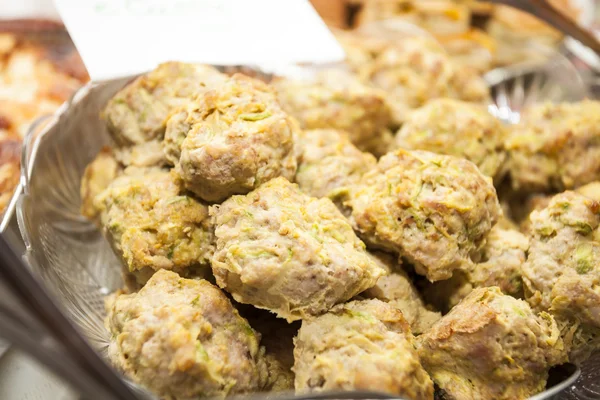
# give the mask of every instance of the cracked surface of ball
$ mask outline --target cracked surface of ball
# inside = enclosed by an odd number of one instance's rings
[[[350,224],[330,200],[310,197],[300,191],[298,187],[283,178],[271,180],[246,196],[234,196],[218,206],[213,206],[210,211],[215,223],[216,251],[212,260],[213,273],[219,286],[230,292],[236,301],[269,310],[290,321],[311,317],[324,313],[338,303],[343,302],[372,286],[384,272],[369,256],[362,241],[355,235]]]
[[[553,197],[547,207],[532,213],[530,217],[532,237],[528,259],[523,268],[526,298],[534,308],[550,312],[558,319],[565,320],[562,329],[566,332],[574,328],[580,332],[571,332],[575,337],[570,341],[573,345],[571,351],[575,359],[579,359],[576,353],[588,353],[600,347],[599,339],[600,325],[600,203],[574,192],[568,191]],[[578,340],[577,337],[587,337],[587,340]]]
[[[472,258],[485,243],[485,238],[502,213],[491,178],[484,176],[473,163],[459,158],[422,151],[408,151],[400,149],[381,158],[376,168],[365,174],[359,184],[353,187],[347,204],[352,208],[351,220],[358,233],[370,245],[398,253],[412,263],[418,273],[425,276],[432,282],[450,278],[454,270],[470,268],[473,264]]]
[[[475,289],[468,296],[428,330],[417,338],[418,350],[423,365],[437,385],[451,398],[457,400],[484,399],[525,399],[544,390],[550,367],[565,361],[566,355],[558,327],[552,316],[546,312],[534,313],[526,302],[503,294],[497,287]]]
[[[155,168],[140,168],[130,167],[95,198],[95,206],[100,212],[100,225],[116,253],[121,259],[127,273],[133,275],[138,284],[144,284],[155,271],[162,269],[172,270],[185,276],[203,275],[209,269],[208,265],[214,250],[213,243],[213,229],[208,213],[208,207],[194,198],[186,194],[178,177],[171,171]]]
[[[399,310],[379,300],[364,300],[338,305],[327,313],[315,319],[304,321],[296,339],[294,353],[295,359],[294,370],[296,374],[295,386],[297,392],[317,392],[327,390],[370,390],[398,395],[403,398],[418,400],[423,399],[433,399],[433,384],[421,365],[415,347],[414,340],[408,324]]]
[[[204,200],[211,202],[221,202],[231,195],[247,193],[270,179],[280,176],[293,179],[297,166],[294,145],[294,137],[299,130],[294,120],[281,109],[272,88],[260,81],[240,74],[236,74],[217,87],[202,94],[172,115],[167,123],[165,143],[165,149],[167,156],[184,182],[186,188]]]

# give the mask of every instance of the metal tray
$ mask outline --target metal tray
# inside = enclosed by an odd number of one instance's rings
[[[93,224],[80,215],[80,180],[86,166],[103,146],[112,144],[104,123],[99,119],[99,112],[108,99],[132,77],[96,84],[89,84],[76,93],[70,102],[62,106],[40,132],[33,131],[25,140],[23,153],[20,192],[15,200],[18,223],[26,248],[25,257],[34,272],[57,297],[68,315],[80,329],[101,357],[105,357],[109,335],[103,324],[105,314],[103,300],[105,295],[123,286],[120,265],[108,244]],[[574,393],[599,392],[593,385],[600,380],[600,358],[595,358],[579,380],[580,370],[572,365],[552,370],[549,390],[532,397],[532,400],[568,398]],[[354,393],[354,398],[360,397],[360,393]]]

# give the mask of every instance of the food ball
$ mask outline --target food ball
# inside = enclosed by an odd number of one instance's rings
[[[555,195],[551,194],[535,193],[537,194],[528,195],[525,200],[518,197],[511,203],[511,212],[518,216],[520,220],[519,229],[524,233],[528,235],[532,232],[530,216],[533,211],[539,211],[547,207]],[[585,196],[595,201],[600,202],[600,181],[595,181],[572,190],[575,192]]]
[[[498,287],[475,289],[463,300],[429,330],[417,337],[418,353],[424,368],[448,398],[459,400],[486,399],[525,399],[545,389],[549,368],[564,361],[565,354],[557,325],[552,316],[544,312],[536,315],[526,302],[501,293]]]
[[[212,67],[203,65],[174,62],[160,64],[155,70],[141,76],[122,89],[110,99],[103,112],[103,116],[107,123],[108,128],[114,139],[119,145],[141,144],[156,139],[161,139],[164,133],[166,120],[170,112],[176,107],[184,104],[207,87],[224,80],[225,76]]]
[[[453,97],[467,101],[484,102],[489,98],[489,90],[483,79],[468,70],[462,69],[455,65],[441,46],[431,38],[415,36],[398,41],[376,56],[374,61],[363,68],[360,74],[362,79],[385,91],[393,114],[392,122],[399,127],[406,121],[410,112],[426,104],[429,100],[444,97]]]
[[[342,70],[332,69],[327,69],[319,72],[311,79],[300,80],[283,78],[275,79],[272,83],[276,90],[280,101],[284,109],[298,120],[303,129],[335,129],[344,131],[348,133],[353,144],[363,151],[373,151],[380,137],[384,135],[391,118],[390,110],[385,100],[385,93],[363,84],[353,75]]]
[[[486,81],[475,71],[471,68],[467,68],[453,61],[454,71],[449,83],[449,97],[459,99],[466,102],[477,103],[485,105],[489,104],[491,98],[490,89]]]
[[[266,371],[262,351],[259,345],[260,337],[236,311],[227,297],[217,288],[205,280],[185,279],[170,271],[163,270],[156,273],[138,293],[118,295],[108,307],[107,327],[113,335],[108,350],[109,358],[113,364],[135,382],[147,387],[163,399],[184,400],[235,394],[261,390],[266,376]]]
[[[420,334],[426,330],[441,317],[441,313],[430,310],[425,304],[423,300],[411,281],[407,274],[392,255],[381,252],[372,253],[373,257],[381,267],[385,269],[387,274],[379,278],[375,286],[367,290],[360,295],[361,297],[378,299],[388,303],[401,311],[406,320],[409,324],[414,334]]]
[[[469,269],[462,271],[456,271],[450,279],[433,283],[427,286],[425,290],[425,298],[441,310],[447,311],[455,306],[475,288],[496,286],[500,288],[503,293],[518,298],[523,298],[522,268],[526,259],[529,242],[528,238],[517,230],[505,229],[495,225],[490,232],[481,253],[481,259]]]
[[[600,294],[598,290],[600,275],[600,203],[574,192],[568,191],[554,196],[547,207],[539,211],[535,211],[530,215],[532,236],[528,258],[523,267],[526,299],[536,309],[550,311],[557,319],[566,320],[573,327],[580,327],[582,334],[600,332]],[[588,343],[580,342],[578,346],[569,350],[573,353],[585,353]],[[588,345],[600,347],[598,343],[592,340]]]
[[[478,252],[485,243],[485,238],[502,213],[491,178],[484,176],[473,163],[459,158],[422,151],[408,151],[400,149],[381,158],[376,168],[364,175],[360,183],[352,188],[348,205],[352,208],[351,221],[363,239],[372,246],[398,253],[415,266],[416,272],[427,277],[431,281],[449,279],[455,270],[473,267],[472,256]]]
[[[303,321],[295,343],[294,355],[295,387],[297,392],[317,392],[327,390],[368,390],[388,393],[415,400],[424,399],[433,399],[433,383],[421,365],[415,347],[414,339],[408,324],[399,310],[388,304],[376,299],[370,300],[354,301],[336,306],[327,313],[315,319]]]
[[[506,156],[504,149],[504,143],[506,131],[501,122],[491,115],[485,106],[452,99],[434,99],[421,108],[411,113],[407,120],[397,134],[395,139],[397,147],[412,150],[427,150],[435,153],[446,154],[464,158],[476,164],[482,173],[493,178],[499,178]]]
[[[345,301],[375,284],[377,280],[384,272],[370,257],[366,251],[364,243],[358,239],[346,219],[329,199],[316,199],[303,194],[296,185],[283,178],[276,178],[262,185],[254,191],[244,196],[233,196],[220,205],[211,207],[210,212],[215,223],[216,251],[212,260],[212,269],[218,285],[231,293],[236,301],[272,311],[280,317],[292,321],[322,314],[338,303]]]
[[[153,149],[159,148],[165,131],[166,119],[173,110],[189,101],[198,93],[224,80],[225,76],[212,67],[203,65],[177,62],[168,62],[160,65],[152,71],[141,76],[119,91],[114,97],[110,99],[102,114],[107,124],[108,129],[117,145],[118,149],[116,153],[120,161],[127,165],[148,166],[148,157],[143,157],[147,149],[144,145],[150,142],[149,146]],[[151,154],[160,156],[160,160],[154,160],[157,165],[164,164],[164,156],[158,151]],[[131,151],[137,153],[132,156]]]
[[[389,103],[392,109],[393,121],[396,125],[401,125],[406,119],[410,111],[424,105],[429,99],[443,97],[447,97],[449,92],[449,83],[453,73],[453,69],[448,57],[436,42],[426,37],[412,37],[401,41],[380,53],[374,61],[361,71],[361,76],[375,86],[386,91]]]
[[[560,191],[577,187],[600,179],[600,102],[587,100],[582,102],[554,104],[548,103],[534,106],[524,112],[521,121],[514,129],[506,144],[510,159],[509,167],[512,184],[515,190],[526,192]]]
[[[360,151],[353,145],[345,132],[329,129],[305,130],[298,137],[299,156],[298,161],[298,170],[296,176],[296,181],[302,191],[314,197],[328,197],[335,201],[344,197],[350,185],[357,183],[366,172],[375,167],[377,160],[371,154]]]
[[[102,149],[95,158],[86,168],[81,181],[80,192],[81,202],[82,200],[81,211],[82,215],[93,221],[98,222],[100,211],[94,204],[94,200],[96,196],[106,189],[109,185],[123,170],[115,158],[111,149],[107,147]]]
[[[236,73],[220,86],[201,95],[171,116],[166,129],[165,150],[170,161],[174,163],[187,189],[206,201],[219,203],[234,194],[244,194],[273,178],[280,176],[293,179],[297,167],[294,149],[294,137],[299,130],[295,122],[281,109],[271,88],[263,82]]]
[[[94,205],[100,210],[101,222],[105,235],[109,240],[128,273],[132,274],[139,284],[143,285],[154,272],[161,269],[168,269],[185,276],[203,274],[206,270],[213,252],[213,230],[208,214],[208,207],[185,193],[182,188],[180,181],[173,172],[156,168],[142,169],[130,167],[97,196]]]

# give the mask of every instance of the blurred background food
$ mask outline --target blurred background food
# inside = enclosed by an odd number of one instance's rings
[[[339,0],[337,1],[312,1],[315,6],[332,26],[350,29],[357,29],[374,22],[389,19],[402,20],[418,26],[431,33],[445,48],[451,56],[465,65],[474,66],[480,71],[528,60],[532,57],[536,57],[537,53],[531,51],[532,46],[543,46],[558,47],[563,38],[562,34],[535,17],[510,7],[472,0]],[[552,0],[549,2],[574,20],[579,20],[581,11],[576,0]],[[341,8],[346,15],[338,14]],[[345,3],[346,7],[340,7],[339,3]]]
[[[52,113],[71,96],[74,91],[89,79],[82,62],[62,24],[45,20],[9,20],[0,22],[0,210],[4,210],[18,182],[21,143],[29,127],[38,117]]]

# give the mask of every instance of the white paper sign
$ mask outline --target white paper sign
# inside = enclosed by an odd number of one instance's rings
[[[244,65],[263,66],[310,62],[315,63],[329,63],[341,61],[345,53],[307,0],[55,0],[57,8],[79,51],[92,79],[102,80],[125,76],[152,69],[161,62],[168,61],[196,62],[219,65]]]
[[[52,0],[0,0],[0,19],[10,19],[33,18],[47,18],[55,20],[59,20],[59,15],[55,8]]]

